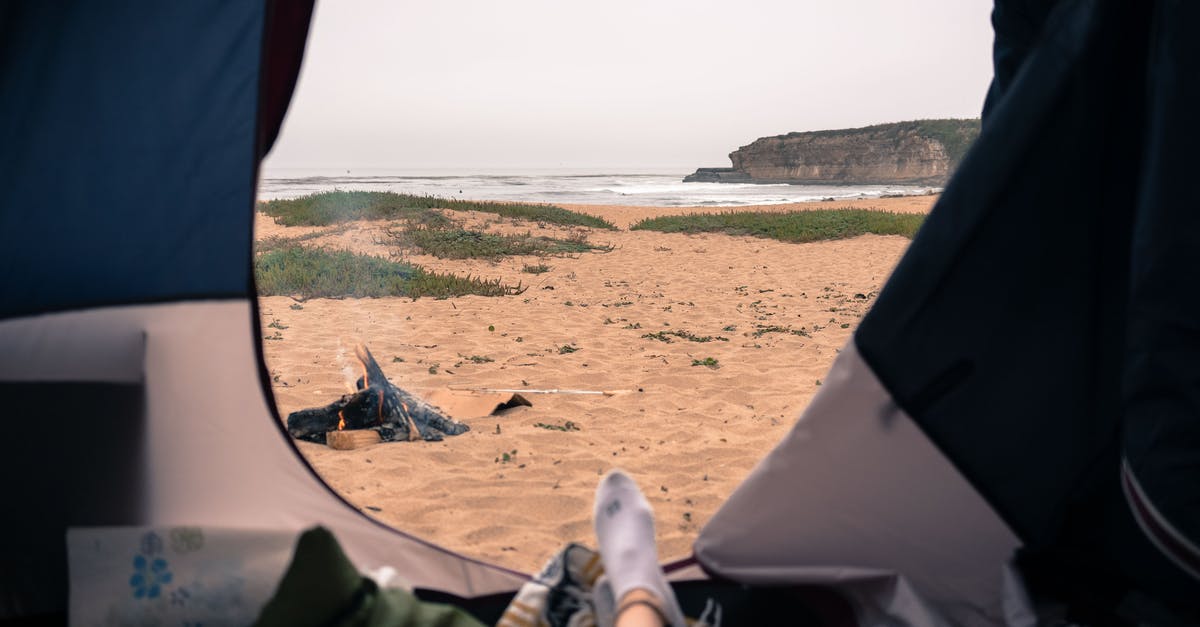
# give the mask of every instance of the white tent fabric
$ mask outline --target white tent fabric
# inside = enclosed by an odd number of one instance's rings
[[[0,321],[0,381],[144,382],[146,435],[140,453],[145,461],[141,486],[110,486],[115,491],[141,490],[143,509],[137,525],[221,527],[272,530],[299,530],[319,524],[332,529],[359,569],[396,568],[410,584],[470,596],[517,589],[526,578],[520,573],[474,561],[370,521],[333,495],[310,471],[287,444],[260,386],[250,302],[219,301],[116,307]],[[84,459],[78,471],[87,472]]]
[[[1012,531],[895,403],[850,341],[842,350],[815,398],[783,441],[755,469],[705,526],[694,546],[696,558],[710,571],[739,581],[764,584],[790,582],[836,583],[856,601],[865,623],[900,621],[917,625],[943,624],[943,615],[953,624],[974,625],[1004,624],[1006,614],[1016,617],[1022,609],[1019,602],[1011,612],[1005,612],[1005,569],[1019,543]]]
[[[812,583],[835,586],[849,597],[863,625],[1004,625],[1004,566],[1017,544],[1015,537],[902,411],[896,408],[851,343],[841,353],[822,389],[790,434],[753,472],[704,529],[695,546],[696,558],[711,572],[745,583],[780,584]],[[140,444],[144,467],[140,487],[142,512],[129,524],[296,531],[318,524],[331,528],[361,571],[393,567],[407,584],[468,596],[515,590],[526,579],[523,574],[473,560],[370,521],[332,494],[288,446],[260,385],[251,303],[233,300],[115,307],[0,321],[0,381],[52,381],[142,383],[145,396],[145,438]],[[694,565],[670,573],[676,581],[705,577]]]

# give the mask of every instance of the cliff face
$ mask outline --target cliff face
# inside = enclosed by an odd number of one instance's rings
[[[850,129],[807,132],[761,138],[731,153],[732,169],[702,169],[684,179],[697,181],[781,183],[830,183],[943,185],[979,132],[979,120],[921,120]]]

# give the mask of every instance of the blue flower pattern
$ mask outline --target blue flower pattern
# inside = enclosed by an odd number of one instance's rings
[[[133,559],[134,574],[130,577],[130,585],[133,590],[133,596],[138,599],[153,599],[160,596],[163,586],[171,583],[173,576],[169,570],[166,560],[159,558],[148,560],[144,555],[136,555]]]

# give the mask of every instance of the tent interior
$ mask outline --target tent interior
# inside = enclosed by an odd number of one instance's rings
[[[665,565],[690,616],[711,596],[723,599],[727,624],[752,624],[785,611],[800,624],[1032,625],[1042,609],[1085,624],[1185,624],[1195,616],[1200,577],[1199,299],[1190,280],[1200,261],[1200,218],[1187,186],[1197,161],[1188,152],[1200,134],[1200,44],[1188,28],[1200,24],[1200,9],[1186,2],[1048,1],[1034,37],[1005,39],[1008,2],[997,2],[997,68],[982,133],[811,405],[702,530],[691,557]],[[258,167],[279,132],[302,60],[312,3],[256,2],[0,3],[0,403],[8,419],[9,444],[0,461],[9,489],[0,552],[0,624],[82,623],[87,605],[68,566],[68,528],[213,528],[284,532],[291,538],[315,524],[331,529],[360,571],[391,567],[429,599],[455,601],[492,621],[530,575],[463,556],[365,517],[327,486],[299,456],[271,399],[252,266],[252,234]],[[1032,291],[1036,308],[1016,307],[1010,293]],[[871,463],[844,463],[846,450]],[[1035,342],[1013,331],[1033,327]]]

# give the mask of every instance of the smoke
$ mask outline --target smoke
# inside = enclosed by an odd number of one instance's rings
[[[339,340],[339,345],[336,355],[336,362],[344,377],[344,382],[349,393],[353,393],[357,391],[356,382],[360,375],[359,371],[355,366],[355,362],[347,358],[347,351],[344,343]]]

